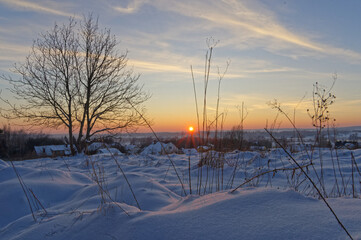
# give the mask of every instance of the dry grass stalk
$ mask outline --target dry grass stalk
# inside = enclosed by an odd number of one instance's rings
[[[33,220],[36,222],[37,220],[35,216],[34,209],[40,210],[39,209],[39,205],[43,211],[46,216],[47,212],[43,205],[38,198],[31,189],[27,187],[19,172],[17,170],[13,162],[11,160],[10,162],[15,173],[19,182],[23,192],[27,200],[29,208],[31,212]]]
[[[332,208],[329,204],[326,199],[322,194],[320,190],[312,179],[293,157],[285,148],[273,135],[273,134],[266,129],[265,130],[278,145],[278,146],[282,148],[283,150],[297,166],[303,173],[307,178],[319,195],[319,196],[323,201],[329,209],[341,227],[346,233],[350,239],[354,239],[353,238],[336,214]]]
[[[103,208],[103,205],[108,202],[107,199],[108,198],[109,199],[111,203],[113,203],[128,216],[130,216],[128,212],[123,208],[121,207],[119,203],[118,203],[114,200],[113,199],[106,188],[105,178],[105,174],[104,169],[103,169],[99,166],[97,166],[98,170],[98,172],[94,165],[96,165],[93,161],[89,161],[91,162],[92,172],[90,172],[93,177],[93,180],[97,185],[99,189],[99,193],[101,198],[101,203],[99,209],[100,210],[104,209]]]
[[[301,168],[306,168],[312,164],[309,164],[298,167],[290,168],[277,168],[270,170],[262,172],[248,179],[239,185],[230,192],[233,193],[241,187],[250,182],[266,174],[273,173],[273,177],[277,172],[284,171],[292,171],[293,173],[297,170]]]
[[[129,101],[128,102],[133,109],[134,109],[144,122],[151,131],[157,140],[159,142],[160,142],[162,150],[165,152],[177,176],[178,180],[180,183],[183,191],[185,195],[186,197],[187,195],[187,194],[185,190],[184,185],[179,175],[174,162],[170,157],[165,148],[161,142],[161,141],[157,135],[154,130],[151,126],[149,122],[141,112]]]
[[[224,188],[223,184],[224,180],[224,158],[218,153],[222,150],[223,128],[225,117],[225,113],[219,113],[220,101],[221,83],[227,72],[231,61],[227,61],[225,69],[222,74],[218,67],[218,79],[217,98],[215,112],[215,117],[213,121],[211,120],[207,111],[208,107],[208,89],[212,64],[213,51],[219,41],[216,41],[212,38],[208,38],[206,42],[208,47],[205,57],[203,83],[204,81],[203,92],[203,101],[202,120],[200,118],[197,95],[195,85],[195,80],[192,65],[191,68],[191,73],[193,85],[197,118],[199,142],[202,147],[206,146],[209,147],[211,142],[212,141],[214,148],[219,152],[205,152],[201,151],[199,154],[197,182],[197,194],[201,195],[201,192],[206,195],[207,191],[212,192],[215,185],[216,192]],[[214,129],[214,137],[212,138],[211,133]],[[203,166],[206,166],[205,173],[203,173]]]

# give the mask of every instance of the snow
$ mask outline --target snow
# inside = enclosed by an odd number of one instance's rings
[[[157,143],[153,143],[147,147],[142,150],[141,155],[151,155],[149,154],[156,155],[161,155],[165,154],[174,153],[178,152],[178,148],[172,143],[168,143],[156,142]]]
[[[126,145],[124,146],[127,153],[134,154],[135,154],[139,151],[139,147],[137,145],[131,144]]]
[[[9,166],[6,162],[0,159],[0,170]]]
[[[97,150],[101,148],[105,148],[109,147],[106,143],[100,142],[94,142],[90,144],[87,148],[88,151],[92,152],[96,152]]]
[[[111,154],[80,155],[72,157],[46,158],[13,162],[26,188],[31,190],[37,198],[29,195],[32,202],[40,201],[46,212],[39,206],[33,205],[36,221],[32,217],[27,200],[16,175],[10,163],[0,160],[0,239],[225,239],[347,239],[347,236],[324,203],[314,196],[315,192],[300,187],[295,191],[288,182],[296,181],[296,177],[291,178],[292,173],[280,172],[264,176],[231,193],[231,189],[243,182],[245,178],[265,170],[292,165],[286,155],[281,150],[277,149],[268,153],[248,152],[235,152],[224,155],[225,164],[224,173],[224,190],[216,191],[215,186],[202,188],[202,195],[194,194],[197,188],[198,162],[200,157],[205,156],[191,149],[185,154],[173,154],[169,156],[175,165],[187,193],[186,197],[167,155],[123,155],[115,156]],[[327,199],[343,223],[355,239],[361,239],[361,199],[348,196]],[[325,167],[326,184],[328,192],[332,192],[332,183],[333,175],[331,155],[328,151],[322,151]],[[338,155],[345,175],[350,172],[350,150],[339,150]],[[191,164],[191,171],[193,194],[189,195],[188,169],[189,159]],[[361,150],[352,150],[357,163],[361,166]],[[139,209],[125,178],[118,166],[122,169],[133,190],[141,209]],[[229,181],[235,165],[239,163],[233,184]],[[305,153],[294,154],[300,162],[304,161]],[[207,166],[203,166],[203,185],[206,180]],[[219,157],[224,156],[211,150],[208,154]],[[103,202],[101,195],[102,190],[99,185],[110,195],[103,194]],[[215,173],[209,169],[209,176]],[[320,153],[314,151],[315,158]]]
[[[97,150],[97,153],[102,154],[107,154],[111,155],[112,154],[117,156],[122,154],[118,149],[114,148],[101,148]]]

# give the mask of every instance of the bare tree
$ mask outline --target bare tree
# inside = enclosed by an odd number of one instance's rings
[[[34,42],[30,53],[27,57],[24,63],[15,66],[14,72],[22,76],[19,79],[7,78],[12,85],[11,91],[15,94],[16,98],[23,100],[23,104],[19,106],[14,105],[6,101],[11,108],[7,118],[20,118],[24,119],[31,124],[44,125],[51,127],[65,126],[68,130],[71,152],[75,153],[73,145],[74,106],[74,99],[77,93],[76,88],[77,85],[75,60],[79,54],[78,47],[78,42],[74,34],[75,21],[70,19],[69,24],[60,26],[55,24],[53,29],[41,35],[41,37]]]
[[[83,107],[80,112],[80,124],[81,128],[78,135],[82,135],[82,127],[86,125],[85,135],[85,139],[88,140],[95,134],[106,131],[110,131],[131,126],[140,122],[140,116],[133,111],[133,106],[138,106],[148,99],[148,95],[144,93],[141,86],[137,85],[139,75],[135,75],[131,69],[127,69],[127,53],[120,54],[116,48],[118,43],[114,35],[112,36],[109,29],[99,30],[98,22],[90,16],[85,20],[81,26],[80,36],[83,43],[81,47],[84,55],[79,63],[80,95],[79,101]]]
[[[134,111],[134,107],[140,107],[149,97],[138,83],[139,75],[134,74],[132,70],[127,68],[127,53],[118,53],[118,42],[108,29],[99,29],[98,21],[91,14],[78,24],[72,17],[68,23],[60,26],[55,24],[54,28],[40,36],[34,43],[31,51],[23,64],[15,65],[14,73],[20,74],[21,78],[3,77],[12,84],[12,91],[17,99],[23,100],[24,104],[17,106],[6,100],[9,107],[6,118],[24,118],[31,124],[43,125],[53,127],[58,127],[62,126],[68,128],[69,141],[73,155],[75,153],[72,144],[76,144],[79,151],[83,147],[82,142],[89,141],[94,134],[109,131],[113,131],[140,124],[141,119]],[[74,142],[74,134],[77,130],[78,135]]]

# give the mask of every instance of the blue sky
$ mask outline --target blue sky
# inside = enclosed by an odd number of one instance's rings
[[[33,40],[39,37],[40,33],[50,29],[55,22],[64,23],[71,15],[80,20],[84,14],[91,12],[99,16],[100,25],[109,28],[120,42],[119,51],[128,50],[129,65],[140,74],[146,90],[153,95],[147,104],[148,114],[153,120],[156,131],[180,131],[190,124],[195,124],[196,118],[190,64],[194,69],[198,92],[198,96],[202,97],[202,77],[206,47],[206,39],[212,37],[219,41],[215,49],[209,91],[209,114],[214,114],[217,92],[217,68],[223,71],[229,59],[230,65],[221,87],[221,110],[227,111],[226,128],[239,123],[238,107],[244,101],[248,114],[245,124],[247,128],[262,128],[277,115],[266,103],[276,98],[287,113],[293,114],[293,109],[297,106],[297,121],[300,127],[311,127],[311,122],[305,110],[312,107],[312,88],[316,81],[326,86],[330,86],[332,82],[332,74],[337,71],[338,77],[333,92],[337,97],[335,104],[330,107],[332,115],[340,126],[361,125],[361,34],[360,21],[361,1],[349,1],[333,0],[323,1],[253,0],[247,1],[225,0],[220,1],[192,0],[175,1],[169,0],[145,0],[123,1],[108,0],[54,1],[0,0],[0,74],[9,74],[14,63],[23,61],[30,49]],[[11,98],[6,81],[0,80],[0,86],[5,97]],[[281,127],[288,127],[284,119],[279,119],[283,122]]]

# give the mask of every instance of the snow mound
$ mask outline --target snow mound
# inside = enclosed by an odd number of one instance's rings
[[[82,155],[54,159],[46,158],[13,162],[17,172],[6,162],[0,160],[0,239],[52,239],[133,239],[137,240],[150,239],[284,239],[346,239],[347,236],[323,202],[318,199],[305,196],[288,188],[287,181],[291,179],[283,171],[268,175],[249,183],[233,193],[229,191],[255,174],[269,169],[291,166],[283,152],[274,150],[265,155],[255,152],[235,152],[216,157],[224,157],[224,190],[216,192],[217,169],[213,169],[206,166],[199,168],[199,153],[160,155],[132,155],[110,156],[106,154],[100,154],[88,156]],[[359,226],[361,219],[361,198],[340,197],[328,200],[333,209],[355,239],[361,239],[361,230]],[[351,174],[350,152],[339,150],[340,165],[346,173]],[[331,153],[323,152],[324,166],[326,180],[333,179]],[[196,193],[199,171],[203,169],[201,196]],[[361,149],[353,151],[357,165],[361,165]],[[31,203],[36,223],[32,217],[29,202]],[[24,186],[21,185],[16,173],[20,174]],[[304,156],[300,153],[295,157],[302,160]],[[40,203],[46,209],[46,213],[40,208]],[[179,179],[184,183],[184,191],[181,185]],[[23,188],[27,192],[29,201],[24,193]],[[189,194],[191,186],[193,190],[193,195]]]
[[[97,150],[97,153],[100,154],[106,154],[118,156],[123,154],[117,149],[115,148],[101,148]]]
[[[110,147],[105,143],[101,142],[94,142],[90,144],[87,148],[88,151],[91,152],[95,152],[99,149],[102,148],[106,148]]]
[[[0,234],[4,239],[37,239],[41,238],[58,239],[119,239],[147,240],[152,239],[196,239],[205,240],[222,239],[226,240],[243,239],[346,239],[345,234],[335,221],[326,207],[318,200],[305,197],[293,191],[284,191],[264,189],[241,190],[235,194],[225,192],[210,194],[206,196],[189,196],[157,211],[147,211],[139,212],[124,204],[120,205],[130,213],[130,217],[126,216],[117,206],[109,206],[105,212],[95,212],[79,214],[75,213],[58,215],[49,219],[45,219],[39,224],[31,224],[29,220],[21,219],[4,229]],[[13,231],[21,228],[22,224],[33,225],[25,231]],[[352,224],[351,228],[359,233],[356,224]],[[346,213],[340,211],[343,218],[349,220]],[[339,205],[348,204],[347,200],[343,199]],[[357,210],[361,210],[361,207],[353,203]]]
[[[8,163],[7,163],[4,161],[0,159],[0,170],[5,168],[9,167]]]
[[[149,154],[156,155],[161,155],[165,154],[176,153],[179,151],[177,147],[173,144],[172,143],[168,143],[156,142],[158,143],[154,143],[143,149],[143,150],[141,153],[141,155],[151,155]]]

